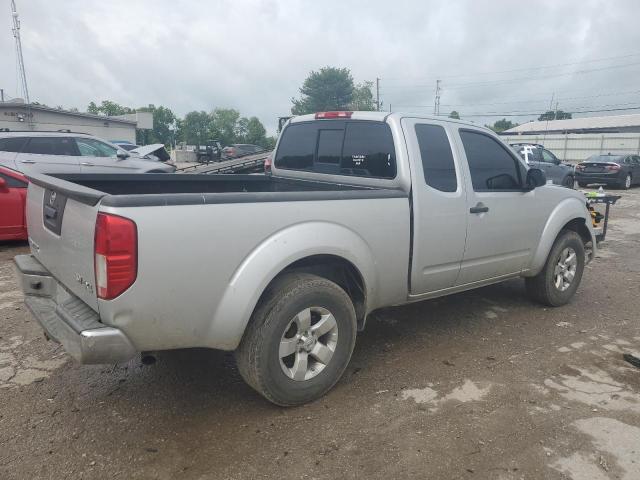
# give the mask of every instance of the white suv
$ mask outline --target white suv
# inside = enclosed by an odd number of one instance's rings
[[[62,173],[173,173],[176,167],[157,161],[137,157],[114,145],[87,134],[67,132],[0,132],[0,165],[26,173],[33,172],[53,174]]]

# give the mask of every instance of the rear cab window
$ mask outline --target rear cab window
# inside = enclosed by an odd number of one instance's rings
[[[387,179],[394,179],[397,173],[395,151],[391,130],[385,122],[361,120],[319,120],[308,122],[291,124],[284,131],[278,146],[274,163],[276,168],[328,174]]]

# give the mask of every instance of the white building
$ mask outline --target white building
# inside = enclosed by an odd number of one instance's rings
[[[625,115],[618,115],[594,117],[586,117],[560,120],[536,121],[528,122],[500,133],[506,135],[556,134],[579,133],[640,133],[640,114],[629,114]]]
[[[128,141],[132,143],[136,143],[136,129],[153,129],[152,113],[147,112],[118,116],[107,116],[62,110],[38,105],[27,105],[22,102],[13,102],[0,102],[0,130],[7,129],[11,131],[23,130],[36,131],[50,131],[67,130],[74,132],[91,134],[109,141],[119,140]]]

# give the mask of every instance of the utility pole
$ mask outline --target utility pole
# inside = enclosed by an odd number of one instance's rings
[[[13,27],[12,29],[16,45],[16,52],[21,81],[21,86],[25,101],[28,106],[30,103],[29,94],[27,84],[24,62],[23,58],[20,34],[20,23],[16,7],[15,0],[11,0],[11,6],[13,22]]]
[[[379,111],[380,111],[380,101],[379,92],[380,78],[377,77],[376,80],[376,110]]]
[[[438,79],[436,82],[436,87],[434,105],[434,115],[439,115],[440,111],[440,90],[441,92],[440,83],[441,81]]]
[[[0,89],[0,102],[3,103],[4,103],[4,90],[2,89]]]

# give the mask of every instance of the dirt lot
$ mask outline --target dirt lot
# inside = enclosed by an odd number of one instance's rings
[[[581,288],[571,305],[557,309],[545,309],[526,300],[520,280],[442,299],[379,312],[370,320],[367,330],[359,336],[354,355],[343,380],[325,398],[303,408],[283,409],[269,404],[243,384],[229,354],[199,350],[164,353],[154,366],[143,366],[137,361],[115,366],[78,366],[59,347],[43,338],[40,328],[24,308],[12,274],[11,257],[28,250],[25,245],[0,244],[0,479],[65,478],[251,479],[255,478],[336,479],[376,478],[485,479],[615,479],[636,480],[640,478],[640,371],[621,360],[623,351],[640,351],[640,188],[630,192],[614,207],[610,233],[597,259],[588,266]]]

